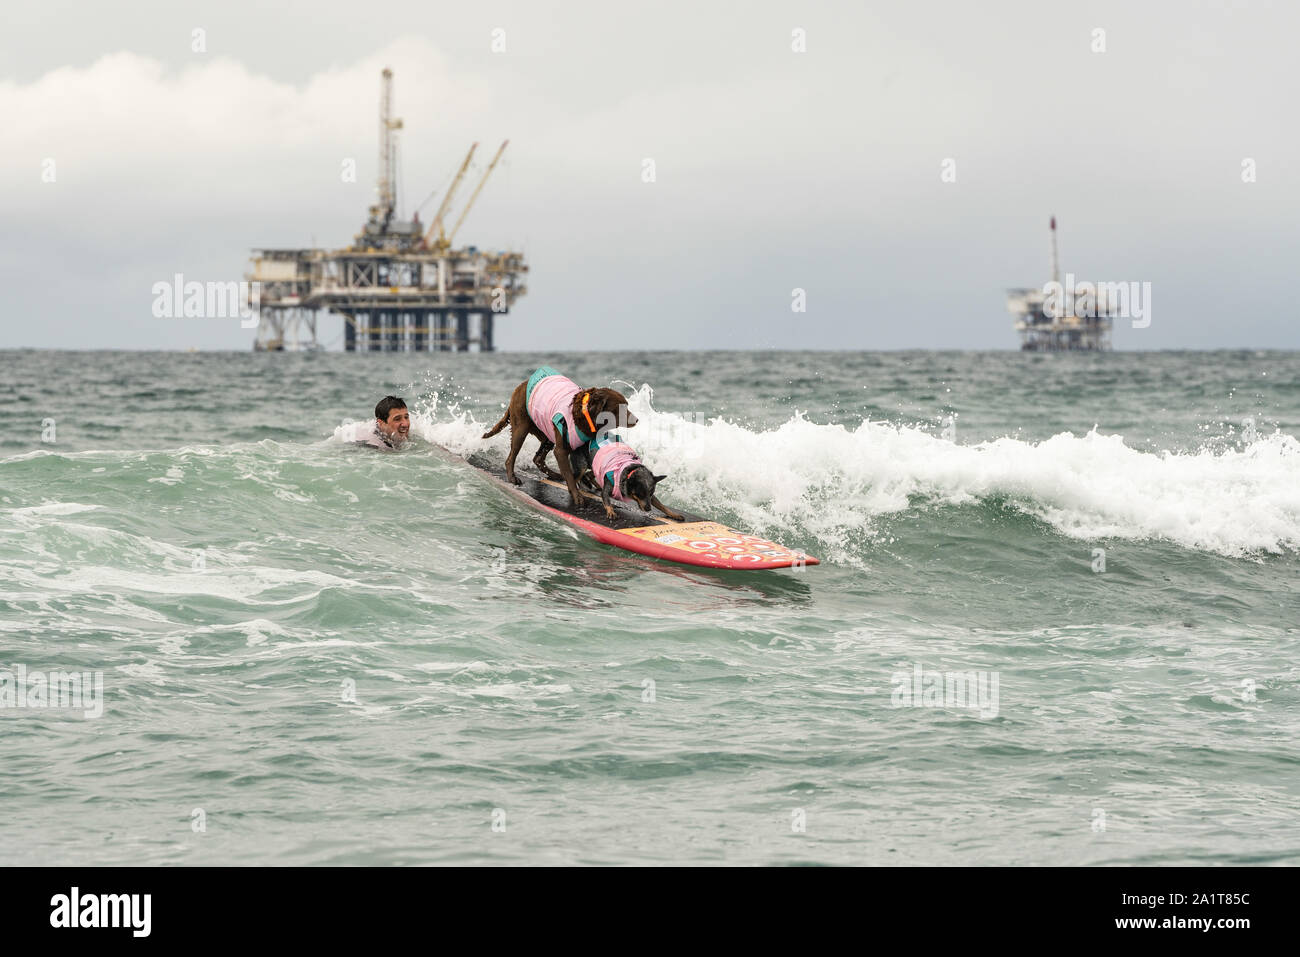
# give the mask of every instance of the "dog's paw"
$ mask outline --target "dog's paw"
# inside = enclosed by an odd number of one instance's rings
[[[520,486],[523,484],[522,480],[517,475],[513,475],[508,476],[509,480],[516,486]]]
[[[610,506],[606,505],[604,508],[605,515],[607,519],[613,520],[616,516],[616,511]]]

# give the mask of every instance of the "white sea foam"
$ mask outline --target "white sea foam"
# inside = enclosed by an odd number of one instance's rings
[[[475,420],[472,414],[453,407],[439,415],[435,404],[426,410],[411,410],[411,436],[434,443],[462,455],[490,447],[492,443],[479,437],[490,427]],[[373,427],[373,418],[343,423],[333,430],[332,440],[349,444],[362,441],[370,437]],[[509,433],[508,429],[502,433],[508,439]]]
[[[95,504],[85,504],[69,502],[64,503],[57,502],[40,505],[13,509],[8,511],[17,519],[30,516],[59,515],[74,514],[99,509],[103,506]]]
[[[43,574],[35,570],[11,567],[7,570],[13,582],[3,592],[5,600],[26,600],[51,594],[70,594],[199,595],[261,606],[278,606],[313,600],[327,588],[397,589],[393,586],[368,585],[315,570],[293,570],[251,566],[238,569],[209,569],[205,572],[117,567],[101,565],[76,565],[56,574]],[[267,591],[281,591],[295,585],[299,590],[291,596],[267,599],[260,597]]]
[[[504,682],[506,683],[481,685],[470,689],[452,689],[456,695],[469,698],[485,697],[490,698],[523,699],[525,700],[555,697],[572,693],[572,687],[567,684],[531,684],[516,682]]]
[[[1039,443],[1006,438],[965,446],[913,426],[865,422],[855,428],[812,423],[797,412],[775,429],[756,430],[719,418],[706,420],[653,409],[651,388],[644,386],[628,393],[631,409],[640,421],[626,436],[655,471],[669,474],[660,491],[665,501],[711,515],[723,504],[747,529],[764,534],[812,534],[824,548],[838,553],[853,535],[874,534],[877,519],[917,504],[959,505],[990,499],[1005,501],[1079,540],[1160,538],[1194,549],[1239,556],[1300,550],[1300,441],[1281,432],[1261,437],[1244,449],[1157,453],[1130,448],[1119,435],[1061,433]],[[492,449],[499,459],[508,447],[509,429],[489,441],[479,438],[488,426],[456,407],[440,412],[435,407],[412,415],[412,433],[462,455]]]
[[[1004,499],[1073,538],[1165,539],[1190,548],[1235,556],[1300,549],[1300,441],[1280,433],[1260,437],[1245,449],[1153,453],[1130,448],[1119,435],[1062,433],[1038,443],[1009,438],[964,447],[915,427],[866,422],[855,428],[811,423],[797,413],[777,428],[758,432],[720,419],[703,422],[653,409],[651,389],[645,386],[628,396],[633,412],[642,420],[633,434],[640,453],[657,471],[669,473],[663,496],[703,510],[720,499],[758,530],[807,529],[832,546],[856,528],[870,528],[875,517],[905,509],[916,499],[931,503],[960,504],[991,498]]]
[[[360,442],[368,438],[374,427],[373,419],[365,419],[356,421],[344,423],[334,429],[332,436],[333,440],[346,443]]]
[[[262,618],[257,618],[246,621],[233,623],[222,628],[203,627],[196,630],[195,634],[209,633],[222,630],[227,630],[241,632],[245,637],[247,646],[252,647],[263,644],[271,637],[280,638],[289,636],[289,631],[275,622]]]

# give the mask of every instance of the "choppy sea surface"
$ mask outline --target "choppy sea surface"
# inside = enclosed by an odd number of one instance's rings
[[[0,840],[5,864],[1300,864],[1300,354],[1272,352],[1027,355],[1013,353],[284,354],[0,352]],[[665,479],[663,500],[819,556],[819,567],[754,573],[693,570],[610,549],[518,504],[432,445],[504,459],[509,432],[481,441],[516,384],[544,362],[584,384],[621,387],[642,422],[625,435]],[[411,404],[415,441],[397,454],[362,450],[348,442],[386,392]],[[52,671],[86,676],[83,687],[49,685]]]

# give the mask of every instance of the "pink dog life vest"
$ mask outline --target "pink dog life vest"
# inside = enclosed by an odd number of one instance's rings
[[[561,417],[565,425],[569,447],[575,449],[589,438],[577,427],[572,417],[573,400],[580,390],[573,381],[559,374],[551,374],[539,379],[527,397],[527,409],[532,420],[552,444],[557,442],[555,419]]]
[[[626,444],[619,441],[608,441],[598,447],[592,456],[592,472],[603,480],[604,476],[612,472],[613,497],[625,501],[622,491],[622,479],[629,468],[643,464],[632,448]]]

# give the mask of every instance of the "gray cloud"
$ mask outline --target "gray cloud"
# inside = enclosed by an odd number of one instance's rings
[[[1297,129],[1288,122],[1298,74],[1288,47],[1300,17],[1284,5],[996,5],[931,4],[869,12],[844,4],[573,6],[560,14],[518,3],[478,10],[422,4],[312,5],[313,16],[237,3],[186,8],[144,3],[128,18],[119,10],[52,5],[62,31],[49,33],[50,8],[16,10],[0,46],[0,193],[5,346],[248,349],[252,337],[234,321],[154,319],[151,285],[178,272],[200,281],[240,278],[251,246],[346,245],[373,197],[379,69],[395,69],[405,207],[442,188],[471,141],[480,140],[480,170],[502,138],[512,143],[459,238],[484,246],[523,248],[533,268],[529,293],[499,328],[500,348],[1014,348],[1016,341],[1002,301],[1003,287],[1041,284],[1046,277],[1047,216],[1061,221],[1063,265],[1083,279],[1152,282],[1152,327],[1116,330],[1117,348],[1297,347],[1289,289],[1295,255]],[[790,313],[792,288],[807,289],[808,314]],[[807,29],[808,53],[790,52],[792,28]],[[1242,158],[1257,161],[1258,182],[1241,183]],[[642,158],[655,158],[657,183],[640,182]],[[340,181],[340,163],[356,158],[358,183]],[[490,52],[491,29],[506,30],[507,52]],[[206,30],[207,53],[190,52],[193,28]],[[1106,29],[1106,53],[1090,52],[1093,28]],[[940,182],[940,163],[955,159],[957,182]],[[45,159],[56,160],[57,182],[40,182]],[[322,340],[338,337],[338,319],[324,321]]]

